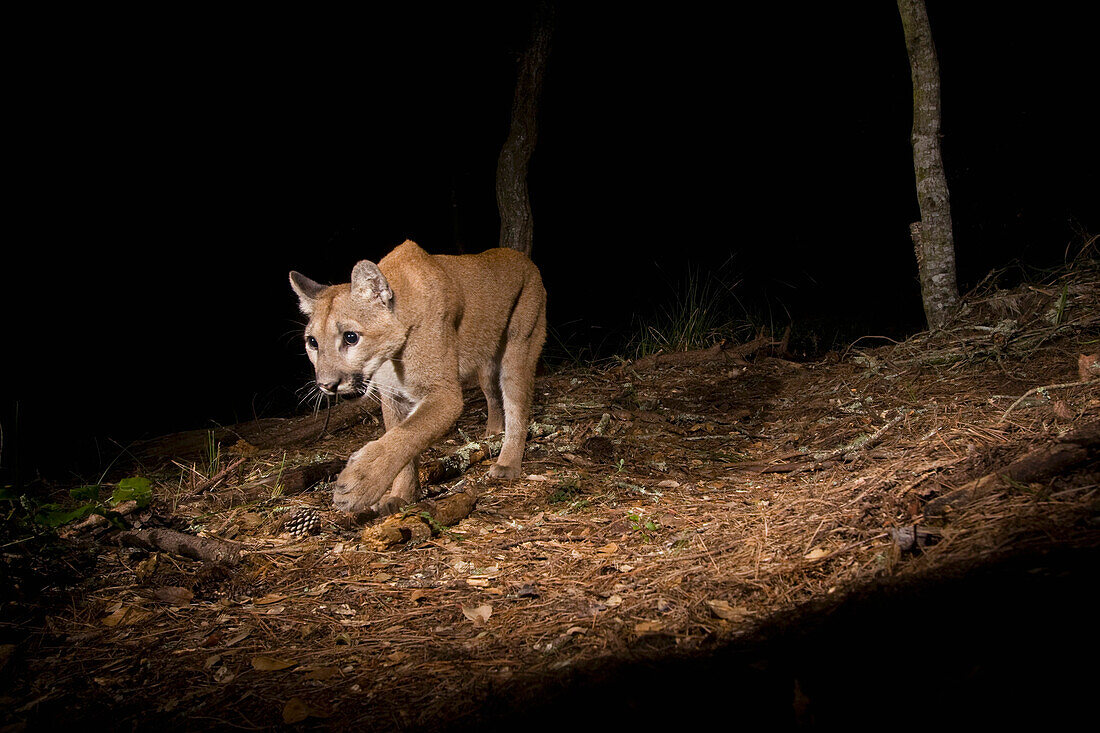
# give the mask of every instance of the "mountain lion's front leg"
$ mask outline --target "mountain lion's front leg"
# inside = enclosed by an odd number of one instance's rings
[[[397,475],[390,489],[374,508],[379,516],[385,516],[394,513],[403,507],[416,501],[419,488],[418,471],[418,458],[414,457]],[[383,397],[381,402],[384,424],[387,431],[393,429],[407,417],[416,405],[405,399]]]
[[[461,388],[456,384],[432,392],[421,401],[407,418],[386,432],[381,438],[366,445],[351,456],[347,465],[337,478],[333,499],[334,508],[354,514],[365,511],[377,504],[390,489],[399,473],[426,449],[447,432],[458,418],[462,407]]]

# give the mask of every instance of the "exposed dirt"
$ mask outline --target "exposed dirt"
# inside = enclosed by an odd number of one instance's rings
[[[386,547],[329,509],[331,488],[323,482],[296,494],[277,488],[282,472],[344,456],[380,433],[374,421],[353,422],[309,444],[263,446],[262,436],[221,445],[220,469],[243,458],[210,489],[210,461],[182,454],[129,469],[155,479],[156,501],[127,517],[135,529],[164,527],[238,543],[242,560],[228,567],[120,544],[112,527],[75,531],[62,542],[13,537],[4,547],[2,695],[5,723],[38,729],[70,722],[128,728],[386,727],[395,729],[636,726],[756,718],[811,725],[894,713],[903,721],[962,705],[975,720],[1022,693],[1058,698],[1063,712],[1085,701],[1059,665],[1072,648],[1095,653],[1095,635],[1082,591],[1096,583],[1100,466],[1095,453],[1033,483],[1002,480],[931,517],[929,503],[1100,420],[1100,390],[1081,355],[1095,353],[1099,309],[1091,272],[1052,285],[973,299],[967,319],[945,334],[870,348],[860,344],[816,363],[796,363],[760,352],[745,363],[718,357],[688,366],[560,369],[539,378],[525,480],[492,483],[483,462],[431,492],[476,486],[482,493],[471,515],[417,543]],[[452,438],[425,457],[447,456],[482,430],[485,402],[473,393]],[[319,532],[297,539],[282,530],[289,516],[305,507],[320,513]]]

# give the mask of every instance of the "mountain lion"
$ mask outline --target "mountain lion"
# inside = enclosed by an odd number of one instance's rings
[[[505,479],[520,477],[536,368],[546,334],[545,292],[538,269],[522,252],[498,247],[479,254],[455,256],[430,255],[412,241],[405,241],[376,264],[366,260],[356,263],[349,283],[326,287],[294,271],[289,280],[309,321],[305,331],[305,344],[320,390],[329,395],[363,396],[374,391],[380,396],[386,433],[353,453],[337,480],[333,505],[344,512],[388,514],[417,499],[417,456],[449,431],[462,411],[462,386],[480,385],[488,405],[487,435],[505,431],[501,454],[488,474]]]

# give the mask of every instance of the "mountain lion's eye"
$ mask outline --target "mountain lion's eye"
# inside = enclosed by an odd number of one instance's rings
[[[343,333],[343,337],[346,344],[350,345],[354,345],[358,343],[359,339],[359,335],[354,332],[348,331]]]
[[[306,342],[307,348],[314,349],[318,349],[318,343],[315,337],[311,336],[306,336]]]

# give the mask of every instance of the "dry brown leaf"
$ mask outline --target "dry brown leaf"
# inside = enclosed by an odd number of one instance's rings
[[[286,599],[286,596],[282,594],[270,593],[261,598],[252,600],[254,605],[264,605],[273,604]]]
[[[130,606],[124,606],[120,607],[112,613],[101,620],[102,624],[109,627],[120,626],[126,626],[138,624],[151,616],[150,612]]]
[[[808,553],[804,555],[804,559],[811,561],[817,560],[826,556],[830,553],[823,548],[819,547],[814,548]]]
[[[386,661],[385,666],[391,666],[402,662],[409,658],[409,653],[399,650],[398,650],[393,652],[385,657]]]
[[[225,644],[226,647],[233,646],[249,636],[252,632],[253,628],[246,626],[240,629],[237,634],[230,638]]]
[[[634,632],[638,636],[659,631],[663,629],[665,624],[663,622],[655,621],[644,621],[635,625]]]
[[[323,681],[332,678],[340,673],[340,668],[335,666],[322,666],[318,667],[302,667],[299,671],[306,671],[305,678],[309,680],[316,680]]]
[[[186,588],[175,586],[167,586],[156,589],[153,593],[158,600],[177,606],[184,606],[189,605],[195,594]]]
[[[472,607],[463,605],[461,608],[463,614],[474,623],[475,627],[485,624],[491,616],[493,609],[491,605],[486,604],[476,607]]]
[[[253,658],[251,662],[253,668],[259,671],[277,671],[291,668],[297,666],[297,662],[290,660],[260,655]]]
[[[1081,381],[1095,379],[1100,377],[1100,354],[1093,354],[1089,355],[1080,355],[1078,363],[1079,377]]]
[[[309,717],[316,714],[311,706],[298,697],[293,697],[285,704],[282,714],[285,723],[291,725],[302,722]]]
[[[426,591],[422,589],[417,589],[412,591],[410,595],[410,600],[415,603],[423,599],[428,595]]]
[[[596,549],[596,553],[603,555],[610,555],[616,553],[620,547],[617,544],[613,542]]]
[[[134,573],[139,580],[143,580],[155,572],[158,562],[159,557],[158,553],[152,553],[146,558],[138,562],[134,567]]]
[[[750,612],[743,607],[739,607],[731,606],[727,601],[721,600],[706,600],[706,605],[715,616],[724,620],[735,621],[745,618]]]

